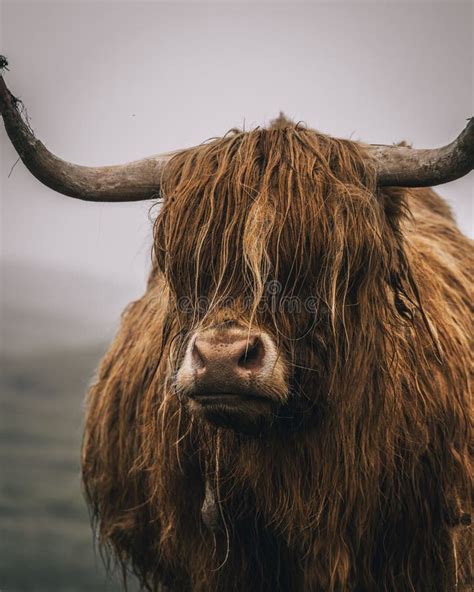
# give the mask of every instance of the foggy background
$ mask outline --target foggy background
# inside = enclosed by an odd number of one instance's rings
[[[61,158],[85,165],[113,164],[196,144],[236,126],[249,129],[269,122],[282,109],[287,116],[331,135],[387,144],[406,139],[416,147],[436,147],[453,140],[473,113],[473,6],[471,2],[239,2],[202,3],[198,2],[21,2],[2,1],[0,52],[9,58],[8,86],[25,104],[36,136]],[[106,590],[105,578],[99,557],[94,556],[87,514],[80,494],[79,459],[84,393],[124,306],[143,292],[149,266],[151,239],[150,203],[118,204],[90,204],[63,197],[40,185],[21,165],[1,126],[1,297],[2,393],[0,421],[0,588],[10,591],[61,592]],[[462,230],[472,236],[473,174],[438,189],[453,207]],[[106,589],[120,589],[111,582]]]

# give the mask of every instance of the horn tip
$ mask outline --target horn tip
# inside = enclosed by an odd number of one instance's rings
[[[8,64],[9,66],[8,60],[6,57],[6,56],[0,54],[0,73],[3,73],[3,70],[9,71]]]

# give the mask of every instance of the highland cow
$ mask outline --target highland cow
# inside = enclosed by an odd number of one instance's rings
[[[330,137],[280,118],[267,129],[232,132],[197,147],[119,167],[85,168],[60,161],[38,143],[19,115],[17,102],[1,81],[0,104],[7,131],[25,164],[41,181],[64,194],[91,200],[161,199],[163,203],[154,223],[153,265],[145,295],[127,308],[117,335],[101,365],[89,394],[82,463],[84,486],[101,542],[127,571],[132,569],[146,589],[186,592],[409,592],[462,591],[472,584],[469,531],[471,508],[469,381],[471,247],[457,227],[447,204],[427,186],[460,177],[472,169],[474,160],[473,121],[452,145],[432,151],[366,145]]]

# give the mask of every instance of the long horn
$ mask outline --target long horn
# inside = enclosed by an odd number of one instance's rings
[[[378,184],[382,186],[420,187],[439,185],[458,179],[470,172],[474,167],[474,118],[471,118],[465,128],[455,140],[442,148],[434,149],[413,149],[403,146],[372,145],[368,147],[369,154],[373,158],[376,168]]]
[[[67,196],[88,201],[103,202],[121,202],[145,200],[159,196],[160,180],[164,166],[173,153],[158,155],[121,165],[98,167],[90,167],[78,165],[62,160],[53,154],[37,139],[23,118],[20,111],[21,103],[8,89],[2,76],[0,76],[0,112],[8,135],[19,156],[28,169],[38,180],[52,189]]]

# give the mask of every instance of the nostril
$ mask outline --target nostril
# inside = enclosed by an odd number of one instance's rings
[[[242,368],[250,370],[254,370],[259,368],[263,365],[263,361],[265,353],[263,344],[259,338],[255,337],[253,340],[249,340],[246,345],[245,349],[241,355],[238,361],[238,366]]]
[[[203,357],[199,349],[198,345],[195,340],[192,349],[191,354],[192,360],[192,364],[195,369],[201,369],[205,367],[205,362]]]

